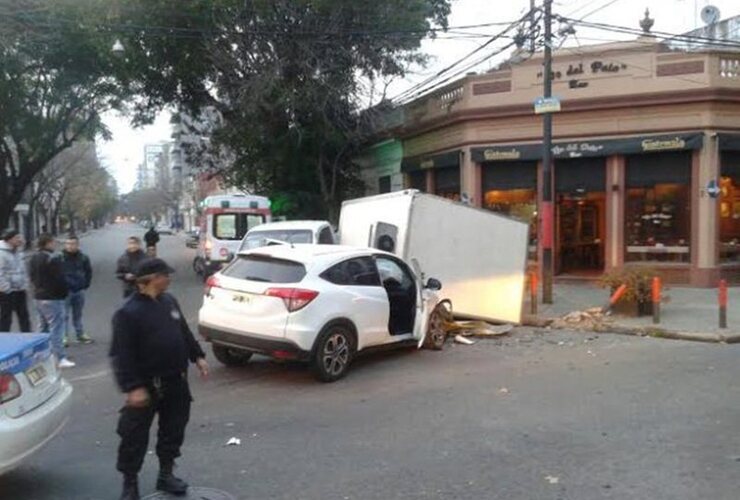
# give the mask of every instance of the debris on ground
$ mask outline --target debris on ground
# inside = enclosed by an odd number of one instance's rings
[[[603,326],[612,320],[603,312],[601,308],[596,307],[580,311],[574,311],[554,320],[552,326],[556,328],[563,328],[581,330],[593,330]]]
[[[475,341],[469,339],[460,334],[456,335],[455,335],[454,339],[454,342],[465,345],[471,345],[475,344]]]
[[[503,394],[507,394],[509,393],[509,389],[505,387],[501,387],[503,388],[500,388],[499,393]]]
[[[545,477],[545,479],[549,484],[554,485],[559,484],[559,477],[549,475]]]
[[[231,437],[227,442],[225,446],[240,446],[241,444],[241,439],[240,439],[236,437]]]

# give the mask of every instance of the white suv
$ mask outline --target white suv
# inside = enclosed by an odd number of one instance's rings
[[[420,275],[392,254],[376,250],[330,245],[276,245],[241,253],[227,267],[207,281],[204,302],[199,314],[199,333],[213,345],[215,357],[227,366],[245,363],[254,352],[280,359],[310,361],[320,381],[330,382],[343,377],[356,353],[370,348],[391,345],[424,345],[439,349],[444,343],[443,317],[450,302],[441,300],[436,292],[441,289],[441,283],[431,278],[423,286]]]

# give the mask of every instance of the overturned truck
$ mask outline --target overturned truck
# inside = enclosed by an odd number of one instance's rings
[[[515,323],[521,323],[526,274],[527,250],[529,229],[527,224],[492,212],[414,190],[407,190],[398,192],[345,201],[342,206],[339,225],[339,238],[342,245],[367,246],[391,252],[409,263],[417,262],[424,274],[438,278],[443,284],[445,297],[451,298],[456,317]]]

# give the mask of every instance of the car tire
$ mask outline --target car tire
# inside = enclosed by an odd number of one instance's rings
[[[317,339],[314,350],[312,366],[315,375],[318,380],[327,383],[333,382],[345,376],[354,357],[355,345],[355,338],[352,329],[343,323],[336,323],[326,326]]]
[[[447,337],[447,331],[444,325],[452,319],[451,303],[448,301],[442,301],[435,307],[430,316],[428,329],[423,344],[425,348],[433,350],[442,350]]]
[[[245,366],[254,353],[214,344],[212,346],[213,354],[218,361],[227,366]]]

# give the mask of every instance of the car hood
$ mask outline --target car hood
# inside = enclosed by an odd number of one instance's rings
[[[50,355],[50,343],[48,334],[24,334],[2,333],[0,336],[0,372],[14,374],[27,370],[33,365],[44,359]]]

